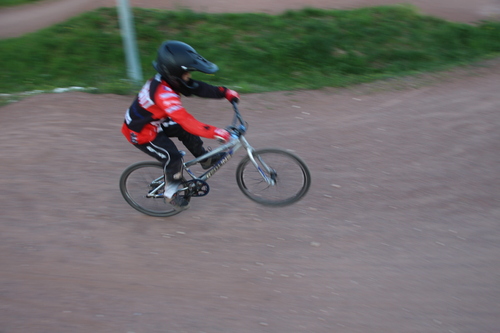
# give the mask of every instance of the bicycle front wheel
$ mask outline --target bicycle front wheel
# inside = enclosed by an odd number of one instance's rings
[[[119,184],[121,193],[127,203],[135,209],[147,215],[161,217],[173,216],[181,212],[181,210],[177,210],[163,197],[164,187],[164,175],[162,163],[154,161],[149,161],[145,162],[139,162],[132,165],[125,169],[120,178]],[[188,200],[191,198],[185,198]]]
[[[238,186],[245,196],[260,204],[270,206],[284,206],[292,204],[298,201],[304,197],[308,191],[311,183],[311,178],[309,170],[306,164],[298,157],[290,152],[279,149],[264,149],[256,150],[253,154],[254,160],[258,163],[258,168],[254,165],[249,156],[246,156],[239,164],[236,171],[236,177]]]

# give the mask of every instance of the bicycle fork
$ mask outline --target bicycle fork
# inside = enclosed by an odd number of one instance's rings
[[[246,139],[242,136],[240,140],[245,148],[250,160],[265,181],[268,185],[272,186],[276,185],[276,171],[268,166],[258,155],[257,160],[254,155],[255,149],[250,145]]]

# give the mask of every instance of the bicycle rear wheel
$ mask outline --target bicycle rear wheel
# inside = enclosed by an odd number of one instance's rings
[[[120,178],[119,184],[121,193],[127,203],[140,212],[151,216],[164,217],[176,215],[182,211],[174,208],[162,194],[164,190],[164,175],[162,163],[154,161],[148,161],[146,162],[139,162],[132,165],[125,169]],[[190,197],[184,197],[189,201]],[[151,191],[158,189],[155,193]]]
[[[243,194],[252,200],[260,204],[270,206],[284,206],[289,205],[298,201],[304,197],[308,191],[311,183],[311,178],[309,170],[306,164],[298,157],[290,152],[279,149],[264,149],[253,152],[254,160],[260,165],[258,170],[247,155],[239,164],[236,171],[236,177],[238,185]],[[265,176],[273,180],[275,184],[269,184],[260,173],[264,172]],[[267,173],[265,165],[272,170]]]

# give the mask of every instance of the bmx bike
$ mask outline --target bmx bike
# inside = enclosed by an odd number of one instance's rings
[[[231,139],[226,143],[214,149],[199,157],[183,162],[181,183],[175,195],[183,196],[188,202],[194,197],[200,197],[208,195],[210,188],[206,181],[232,158],[236,151],[243,147],[247,154],[239,163],[236,170],[236,180],[239,188],[245,196],[257,203],[268,206],[285,206],[295,203],[304,197],[308,191],[311,184],[310,172],[304,161],[294,154],[286,150],[271,148],[255,150],[248,142],[244,136],[248,127],[246,123],[239,112],[237,103],[233,102],[234,117],[232,123],[227,129],[231,134]],[[124,170],[119,181],[120,192],[127,203],[138,211],[150,216],[165,217],[176,215],[184,210],[170,204],[164,196],[165,179],[163,165],[157,161],[143,161],[131,165]],[[198,176],[190,167],[220,152],[225,152],[218,162]]]

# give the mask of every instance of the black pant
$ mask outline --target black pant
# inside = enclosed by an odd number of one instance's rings
[[[180,171],[182,162],[182,156],[174,143],[170,138],[173,137],[177,137],[191,153],[193,156],[198,157],[206,153],[201,138],[186,131],[179,124],[169,125],[170,126],[162,127],[163,131],[158,133],[157,137],[152,141],[148,143],[139,145],[135,145],[137,148],[161,162],[164,166],[165,172],[168,175],[174,174]]]

